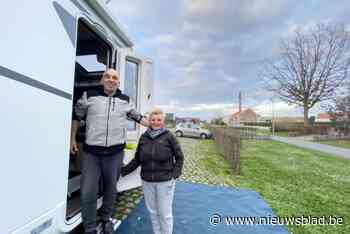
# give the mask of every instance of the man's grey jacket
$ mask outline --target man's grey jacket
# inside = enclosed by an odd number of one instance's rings
[[[129,97],[117,89],[113,96],[107,96],[102,87],[95,90],[90,90],[83,93],[82,97],[78,100],[74,110],[73,119],[78,121],[86,117],[86,137],[84,146],[84,150],[97,154],[111,154],[124,148],[127,137],[127,120],[131,119],[137,122],[141,122],[142,115],[136,111],[134,106]]]

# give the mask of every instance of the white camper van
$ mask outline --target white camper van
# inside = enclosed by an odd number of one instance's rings
[[[107,9],[104,1],[94,0],[41,0],[37,1],[5,1],[1,6],[0,18],[2,23],[0,45],[0,82],[1,114],[0,120],[1,138],[1,167],[0,171],[2,212],[0,223],[0,233],[32,234],[61,233],[68,233],[81,223],[79,177],[80,179],[79,157],[71,157],[69,151],[72,107],[83,91],[96,88],[103,71],[109,67],[118,69],[121,80],[121,89],[131,97],[136,104],[138,111],[145,113],[151,108],[153,95],[153,65],[151,60],[136,56],[133,52],[133,44]],[[123,178],[118,185],[118,191],[129,189],[140,185],[140,179],[137,173]],[[128,132],[128,142],[136,142],[142,129],[130,121]],[[84,128],[81,128],[80,141],[84,138]],[[101,197],[98,204],[101,205]]]

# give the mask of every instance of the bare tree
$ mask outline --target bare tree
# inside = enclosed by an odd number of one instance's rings
[[[350,121],[350,81],[347,85],[346,90],[335,97],[333,98],[331,102],[326,105],[328,113],[333,117],[331,118],[335,120],[346,121]]]
[[[277,59],[271,60],[266,60],[262,74],[264,79],[267,79],[267,85],[270,90],[274,92],[283,100],[290,104],[295,104],[304,108],[304,126],[308,126],[308,115],[309,111],[315,104],[325,100],[329,100],[333,95],[336,89],[343,84],[348,75],[350,67],[350,59],[349,55],[350,43],[350,35],[343,25],[319,24],[311,28],[305,29],[297,29],[291,38],[281,39],[280,49],[280,53]]]

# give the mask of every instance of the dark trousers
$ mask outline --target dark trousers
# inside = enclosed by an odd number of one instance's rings
[[[82,157],[81,201],[83,225],[86,232],[95,230],[96,228],[97,199],[100,185],[100,179],[102,179],[103,189],[103,203],[101,210],[102,220],[106,221],[114,214],[114,202],[116,198],[116,183],[119,178],[124,155],[124,151],[121,151],[115,154],[106,156],[96,155],[84,151]]]

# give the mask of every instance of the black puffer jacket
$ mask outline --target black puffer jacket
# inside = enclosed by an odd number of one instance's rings
[[[146,181],[151,182],[158,182],[171,180],[173,178],[178,178],[181,174],[184,160],[184,156],[179,143],[176,138],[169,130],[165,130],[165,131],[156,137],[157,138],[152,139],[146,131],[140,138],[135,155],[134,159],[127,164],[127,165],[123,167],[121,172],[123,176],[128,174],[135,170],[139,166],[141,165],[141,178]]]

